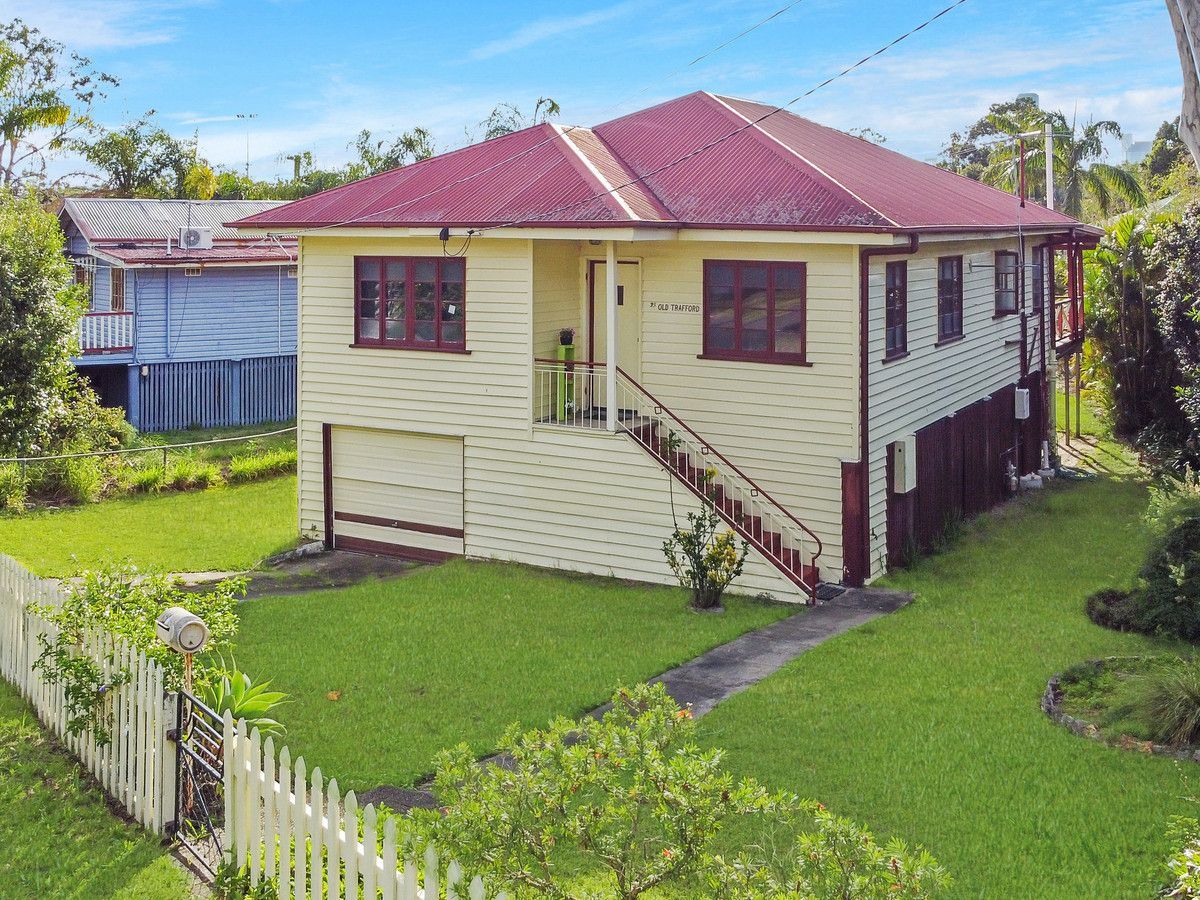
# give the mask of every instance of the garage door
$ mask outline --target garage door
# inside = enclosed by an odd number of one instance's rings
[[[463,439],[401,432],[335,427],[331,429],[332,497],[335,548],[372,551],[432,560],[463,554]]]

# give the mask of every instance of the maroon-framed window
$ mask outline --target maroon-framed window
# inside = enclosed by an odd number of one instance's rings
[[[885,358],[895,358],[907,354],[907,261],[893,261],[886,264],[885,288]]]
[[[1034,252],[1031,270],[1031,305],[1033,313],[1043,313],[1045,304],[1045,270],[1042,250]]]
[[[355,257],[355,329],[354,340],[356,345],[416,349],[465,350],[465,260],[457,257]]]
[[[938,341],[945,341],[963,336],[963,256],[949,256],[938,258]]]
[[[1018,273],[1019,261],[1018,254],[1012,251],[996,251],[994,260],[995,266],[995,314],[998,316],[1014,314],[1018,311]]]
[[[713,358],[790,363],[806,363],[806,267],[805,263],[714,260],[704,262],[703,356]]]

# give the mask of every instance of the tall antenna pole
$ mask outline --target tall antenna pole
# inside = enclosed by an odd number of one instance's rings
[[[250,178],[250,120],[258,118],[258,114],[248,114],[240,113],[235,115],[237,119],[246,121],[246,147],[245,176],[248,182]]]

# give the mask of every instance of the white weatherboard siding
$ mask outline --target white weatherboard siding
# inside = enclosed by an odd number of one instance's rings
[[[537,428],[532,425],[532,357],[552,353],[559,327],[582,326],[586,243],[564,242],[535,246],[528,241],[475,239],[467,255],[467,354],[352,348],[354,255],[441,255],[441,244],[431,240],[321,236],[302,238],[301,270],[299,458],[301,530],[319,534],[324,526],[320,425],[346,426],[464,438],[465,553],[663,582],[671,580],[660,548],[671,526],[671,488],[667,474],[626,437]],[[828,577],[840,578],[840,458],[852,455],[854,403],[834,391],[854,391],[852,249],[741,246],[727,258],[804,259],[809,262],[812,368],[700,361],[700,315],[653,312],[649,303],[700,304],[703,251],[719,248],[621,245],[621,258],[643,258],[644,347],[643,371],[647,387],[827,540],[821,563]],[[764,561],[754,557],[738,587],[799,600],[799,591]],[[680,484],[673,485],[677,512],[682,517],[695,502]]]
[[[807,244],[688,243],[622,246],[620,258],[641,257],[643,306],[642,384],[821,538],[825,547],[819,562],[823,579],[836,582],[842,578],[842,526],[841,459],[858,459],[858,422],[857,247]],[[703,263],[705,259],[800,261],[807,263],[807,366],[697,359],[702,350]]]
[[[1017,381],[1021,374],[1020,345],[1005,346],[1020,339],[1020,315],[995,317],[995,250],[1017,250],[1016,240],[983,242],[925,243],[915,256],[898,255],[872,259],[869,276],[870,320],[869,384],[871,424],[871,576],[880,576],[886,569],[886,471],[887,445],[965,407],[993,391]],[[884,295],[886,263],[898,260],[908,261],[908,357],[884,363]],[[963,256],[963,339],[937,348],[937,258],[955,255]],[[1030,316],[1029,335],[1033,340],[1037,317]],[[1033,290],[1027,272],[1026,304]],[[1040,352],[1033,360],[1032,370],[1040,369]],[[1032,241],[1027,241],[1027,253],[1032,260]]]

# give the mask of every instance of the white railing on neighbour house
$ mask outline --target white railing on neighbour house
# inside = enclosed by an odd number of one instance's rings
[[[293,763],[286,747],[276,751],[271,736],[262,741],[258,729],[247,730],[244,721],[235,725],[227,713],[224,724],[225,768],[224,772],[225,854],[241,869],[245,867],[254,886],[274,878],[279,898],[319,896],[336,897],[394,900],[483,899],[488,896],[482,878],[466,876],[458,862],[443,860],[431,846],[418,858],[405,856],[394,815],[382,821],[372,804],[360,810],[354,791],[341,795],[335,778],[325,782],[318,767],[308,774],[302,757]]]
[[[307,776],[302,758],[292,764],[287,747],[276,752],[272,739],[262,743],[258,731],[225,717],[222,743],[224,828],[221,844],[225,860],[247,867],[253,884],[276,878],[279,898],[336,897],[394,900],[468,900],[483,900],[490,895],[479,877],[468,878],[456,862],[443,863],[436,851],[429,847],[420,859],[408,859],[397,841],[396,820],[390,817],[381,825],[372,805],[360,811],[353,791],[341,796],[335,779],[324,784],[319,768]],[[33,706],[40,720],[135,820],[154,834],[170,835],[177,810],[177,748],[178,695],[164,691],[164,672],[158,664],[104,633],[91,635],[76,649],[98,661],[105,676],[128,670],[131,680],[106,692],[113,728],[110,742],[102,745],[89,733],[76,737],[67,732],[68,714],[62,684],[51,684],[33,667],[41,649],[39,635],[54,636],[54,626],[31,610],[30,606],[57,606],[67,598],[59,584],[35,577],[16,561],[0,553],[0,676],[14,685]]]
[[[94,312],[83,315],[80,320],[79,331],[79,343],[81,352],[85,354],[130,350],[133,346],[134,322],[134,312]]]
[[[165,693],[162,667],[106,633],[92,633],[77,650],[99,661],[103,676],[114,676],[123,670],[130,674],[129,681],[106,692],[112,724],[112,738],[107,744],[99,743],[90,732],[74,736],[66,729],[69,717],[62,683],[51,685],[33,665],[42,649],[40,637],[54,638],[56,627],[30,610],[31,605],[57,606],[66,598],[62,588],[55,583],[35,577],[13,559],[0,554],[0,674],[31,703],[43,725],[73,753],[102,786],[139,824],[156,834],[164,835],[175,810],[175,750],[165,737],[176,721],[176,701]]]
[[[820,538],[653,395],[618,367],[616,381],[617,426],[698,496],[710,496],[724,519],[791,581],[812,595],[817,587],[818,560],[823,548]],[[534,420],[536,424],[577,428],[603,429],[607,428],[606,365],[599,362],[565,362],[539,359],[534,361]]]

